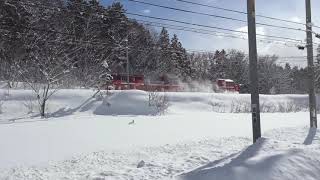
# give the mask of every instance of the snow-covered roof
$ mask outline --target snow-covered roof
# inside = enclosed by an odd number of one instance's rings
[[[217,80],[222,80],[226,82],[235,82],[233,80],[229,79],[219,79]]]

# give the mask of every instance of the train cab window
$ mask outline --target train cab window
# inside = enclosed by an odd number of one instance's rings
[[[121,77],[118,75],[113,75],[113,80],[118,81],[116,80],[121,80]]]
[[[143,81],[143,77],[135,77],[135,80],[138,81]]]
[[[228,87],[232,87],[236,85],[235,84],[234,82],[226,82],[226,84]]]
[[[224,86],[224,81],[222,80],[218,80],[217,84],[219,85],[217,86]]]

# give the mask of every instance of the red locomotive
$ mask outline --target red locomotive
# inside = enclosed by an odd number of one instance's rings
[[[229,79],[218,79],[217,81],[218,91],[221,91],[219,92],[224,91],[234,92],[238,92],[240,91],[240,87],[238,83],[237,85],[233,80]]]
[[[117,90],[132,89],[140,89],[140,87],[144,86],[144,76],[142,75],[130,75],[129,78],[129,84],[128,81],[128,77],[127,75],[117,74],[116,75],[112,75],[113,79],[112,81],[112,85],[113,89]]]
[[[136,89],[140,90],[149,91],[172,91],[174,92],[183,91],[183,86],[179,85],[178,82],[171,79],[166,76],[160,76],[160,79],[156,81],[145,80],[144,76],[142,75],[130,75],[129,78],[129,84],[128,81],[128,76],[123,74],[115,74],[117,75],[112,75],[113,77],[112,84],[112,88],[116,90]]]
[[[125,74],[115,74],[111,76],[113,77],[111,89],[118,90],[136,89],[140,90],[149,91],[163,91],[178,92],[183,91],[185,90],[183,84],[178,82],[180,81],[176,78],[165,75],[160,76],[159,79],[155,80],[146,80],[143,75],[130,75],[129,77]],[[219,79],[214,83],[212,83],[213,87],[213,89],[219,92],[239,92],[241,87],[232,80],[228,79]],[[128,77],[129,79],[129,84],[128,81]]]

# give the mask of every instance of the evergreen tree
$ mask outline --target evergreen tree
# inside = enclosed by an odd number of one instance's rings
[[[226,78],[226,71],[223,70],[226,69],[226,54],[225,50],[220,50],[222,51],[217,50],[216,51],[213,57],[210,58],[210,74],[211,80],[216,81],[218,79],[222,78]]]
[[[159,41],[158,39],[157,45],[159,49],[159,59],[157,59],[157,66],[158,72],[163,73],[172,73],[171,58],[171,49],[170,40],[168,32],[165,28],[162,28],[162,30],[159,36]]]
[[[244,53],[245,52],[243,52],[236,50],[229,50],[227,54],[228,54],[224,63],[224,67],[223,71],[225,72],[225,76],[226,78],[234,80],[237,83],[244,84],[248,84],[248,67],[247,69],[248,65],[247,59]]]
[[[25,8],[20,4],[16,1],[0,1],[0,8],[1,6],[0,15],[0,22],[1,26],[0,33],[0,80],[6,80],[10,86],[10,82],[19,80],[17,71],[15,70],[16,65],[20,64],[27,55],[27,44],[24,39],[25,35],[28,31],[27,27],[29,23],[31,14],[29,14]]]
[[[271,89],[279,89],[280,77],[278,73],[278,68],[281,68],[276,65],[277,56],[260,56],[259,58],[258,65],[259,85],[259,92],[262,94],[269,94]]]

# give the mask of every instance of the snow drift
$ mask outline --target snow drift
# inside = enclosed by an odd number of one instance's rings
[[[270,139],[262,138],[255,143],[239,153],[233,154],[205,165],[185,174],[181,175],[179,179],[188,180],[210,180],[214,179],[233,180],[281,180],[304,179],[311,179],[315,180],[320,178],[320,162],[319,158],[320,154],[317,149],[319,146],[318,141],[314,146],[308,147],[305,142],[312,142],[316,133],[320,133],[315,129],[311,129],[304,142],[305,143],[290,141],[288,138],[286,142]],[[301,137],[301,135],[297,137]]]
[[[92,90],[77,89],[72,90],[63,89],[54,94],[48,102],[47,112],[49,117],[59,117],[81,112],[82,113],[86,112],[90,114],[101,115],[153,115],[157,114],[157,110],[154,106],[150,106],[149,98],[150,93],[136,90],[124,91],[111,91],[112,95],[101,98],[91,97],[95,92]],[[170,114],[182,114],[190,112],[208,112],[231,113],[246,113],[250,112],[250,95],[244,94],[230,94],[208,93],[186,92],[168,92],[164,94],[168,100],[168,107],[167,112]],[[29,90],[11,90],[8,95],[8,91],[0,88],[0,99],[3,103],[1,117],[25,117],[30,111],[30,105],[33,109],[32,112],[36,113],[38,109],[35,95]],[[308,110],[308,99],[307,95],[261,95],[261,112],[299,112]]]

